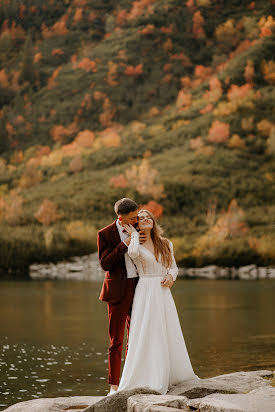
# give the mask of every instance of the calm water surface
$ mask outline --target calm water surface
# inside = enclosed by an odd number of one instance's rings
[[[0,411],[17,402],[42,397],[52,397],[86,395],[106,395],[108,387],[107,379],[107,355],[108,337],[106,304],[97,300],[102,282],[44,281],[1,281],[0,289]],[[202,378],[242,370],[275,369],[275,330],[274,313],[275,281],[179,280],[172,289],[188,350],[195,373]]]

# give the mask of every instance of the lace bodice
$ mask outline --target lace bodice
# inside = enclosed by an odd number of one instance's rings
[[[139,243],[139,233],[134,231],[131,235],[131,239],[130,243],[128,247],[128,253],[130,257],[134,262],[137,268],[140,277],[153,276],[164,276],[168,273],[172,275],[174,281],[175,281],[178,273],[178,268],[174,257],[173,250],[173,245],[171,241],[169,241],[170,248],[172,253],[172,264],[170,268],[166,268],[161,262],[160,258],[158,263],[154,255],[154,254],[145,247]]]

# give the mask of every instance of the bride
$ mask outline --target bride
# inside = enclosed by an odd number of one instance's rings
[[[133,302],[127,354],[119,386],[118,391],[127,390],[139,387],[148,387],[166,395],[170,386],[188,379],[199,379],[194,373],[189,357],[182,332],[174,301],[170,289],[178,274],[178,270],[173,253],[172,242],[165,238],[161,237],[161,230],[152,214],[144,209],[138,212],[138,229],[146,234],[146,240],[140,245],[139,240],[139,232],[131,225],[123,225],[125,229],[132,238],[128,247],[128,253],[136,265],[139,275],[139,281],[137,285]]]

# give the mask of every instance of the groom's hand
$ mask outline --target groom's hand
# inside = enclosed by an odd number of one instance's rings
[[[141,230],[140,232],[139,230],[139,243],[142,244],[147,240],[147,236],[144,231],[145,230]]]
[[[170,287],[172,287],[174,282],[173,278],[171,274],[167,274],[169,275],[166,275],[164,279],[161,282],[161,286],[166,287],[172,288]]]

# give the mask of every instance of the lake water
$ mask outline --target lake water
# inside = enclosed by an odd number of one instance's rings
[[[0,281],[0,411],[14,403],[35,398],[86,395],[104,395],[108,392],[107,375],[107,360],[108,338],[107,305],[97,300],[102,282],[54,281]],[[178,279],[172,289],[188,350],[195,373],[202,378],[242,370],[275,369],[275,330],[274,313],[275,281],[185,280]]]

